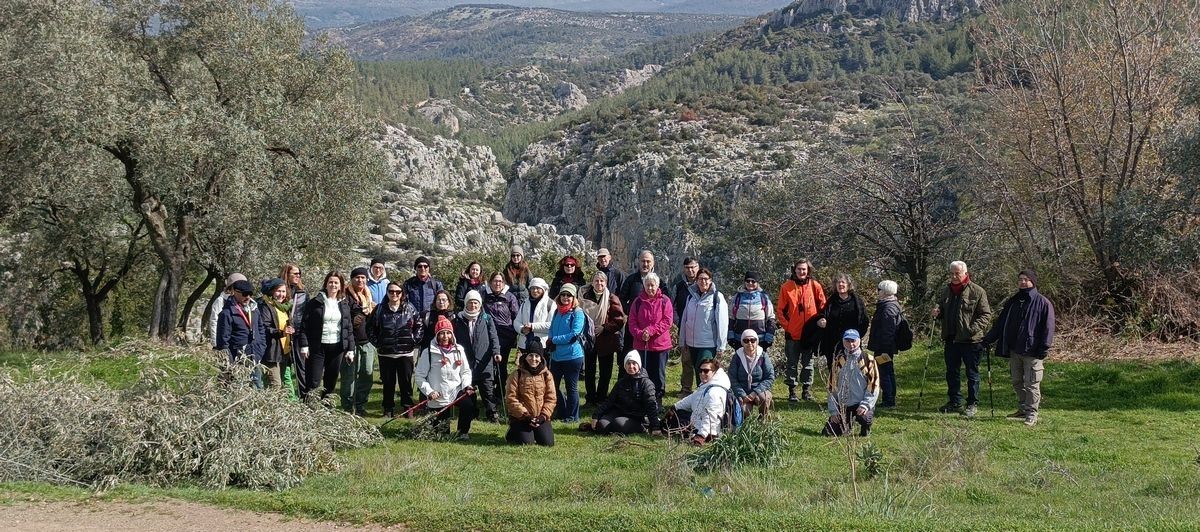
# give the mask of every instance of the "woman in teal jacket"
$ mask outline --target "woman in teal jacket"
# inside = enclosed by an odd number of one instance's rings
[[[555,381],[557,391],[557,417],[567,423],[577,422],[579,417],[579,406],[578,383],[584,360],[584,353],[581,338],[586,322],[586,317],[582,309],[578,307],[576,286],[569,283],[563,285],[556,297],[556,307],[553,312],[548,339],[550,344],[554,346],[550,360],[550,369]],[[560,381],[565,379],[565,391]]]

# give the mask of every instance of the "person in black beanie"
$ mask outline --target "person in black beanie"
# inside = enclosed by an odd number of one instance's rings
[[[1041,394],[1040,385],[1044,371],[1044,360],[1052,344],[1055,328],[1055,313],[1052,303],[1036,289],[1037,275],[1033,270],[1022,270],[1018,276],[1018,291],[1005,302],[1001,312],[983,341],[985,346],[996,345],[996,355],[1008,358],[1011,381],[1019,402],[1018,410],[1007,417],[1014,419],[1022,419],[1027,427],[1038,423]]]
[[[436,293],[445,289],[443,283],[432,276],[430,259],[424,256],[420,256],[414,262],[415,275],[406,280],[403,286],[406,293],[406,299],[423,315],[429,312],[433,304]]]

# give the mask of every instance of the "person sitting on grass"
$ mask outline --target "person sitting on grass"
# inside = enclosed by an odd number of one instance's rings
[[[720,435],[722,419],[725,414],[726,399],[730,389],[730,380],[717,359],[711,358],[703,361],[698,368],[698,373],[701,384],[693,393],[680,400],[668,409],[667,417],[668,423],[677,427],[691,427],[691,442],[696,445],[702,445],[714,439]]]
[[[766,417],[770,412],[773,402],[771,391],[774,382],[775,374],[771,360],[759,344],[759,337],[754,329],[745,329],[741,335],[742,347],[737,350],[730,364],[729,376],[733,393],[743,408],[744,414],[747,418],[754,409],[758,410],[760,419]]]
[[[875,406],[880,387],[879,368],[874,358],[861,349],[859,332],[854,329],[848,329],[843,334],[843,349],[835,355],[833,370],[830,375],[828,407],[830,417],[822,433],[827,436],[841,436],[850,432],[852,420],[861,426],[859,435],[864,437],[870,434]]]
[[[606,401],[595,410],[593,422],[581,424],[581,430],[585,431],[592,430],[599,434],[607,434],[611,433],[630,434],[649,432],[655,435],[660,435],[655,386],[642,366],[640,355],[635,349],[626,354],[623,363],[623,371]]]
[[[539,341],[529,341],[526,350],[519,355],[517,373],[508,381],[505,397],[505,402],[509,418],[509,428],[505,438],[507,442],[515,444],[536,444],[549,447],[555,445],[551,419],[558,400],[553,377],[547,366],[544,356],[544,348]]]
[[[440,423],[452,417],[452,409],[446,408],[461,396],[468,395],[458,403],[459,416],[457,427],[457,436],[459,440],[468,440],[470,427],[478,411],[471,378],[472,372],[464,348],[456,343],[450,320],[440,315],[436,321],[434,342],[422,352],[417,361],[415,375],[420,390],[428,399],[427,407],[433,411],[446,409],[437,416],[434,423]]]

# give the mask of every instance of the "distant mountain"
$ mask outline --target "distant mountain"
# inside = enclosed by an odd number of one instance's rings
[[[746,16],[753,16],[788,5],[788,0],[511,0],[506,3],[522,7],[530,7],[592,12],[637,12],[719,14]],[[418,16],[464,4],[464,0],[289,0],[310,28],[321,28],[357,25],[375,21],[406,16]]]
[[[650,43],[678,35],[731,28],[745,20],[738,16],[649,13],[587,13],[538,8],[524,8],[505,5],[463,5],[419,17],[406,17],[328,30],[331,40],[346,47],[357,58],[367,60],[469,59],[495,64],[524,64],[530,61],[556,61],[584,63],[618,56]]]

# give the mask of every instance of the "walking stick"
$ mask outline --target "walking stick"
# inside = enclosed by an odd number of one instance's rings
[[[936,331],[936,320],[931,325],[930,334],[924,365],[919,393],[917,409],[919,411],[922,409],[923,397],[927,375],[929,361],[931,353],[935,345],[935,340],[937,336]]]
[[[426,399],[409,408],[399,415],[394,415],[387,421],[380,425],[380,428],[382,428],[391,422],[398,418],[403,417],[407,417],[411,413],[422,407],[428,403],[429,399],[427,397]]]
[[[469,388],[462,393],[454,400],[436,412],[430,414],[416,422],[413,426],[418,426],[423,424],[449,410],[467,398],[477,393],[474,388]]]
[[[993,387],[992,368],[992,363],[991,354],[994,349],[988,348],[985,353],[987,360],[988,381],[989,395],[990,417],[995,418]]]

